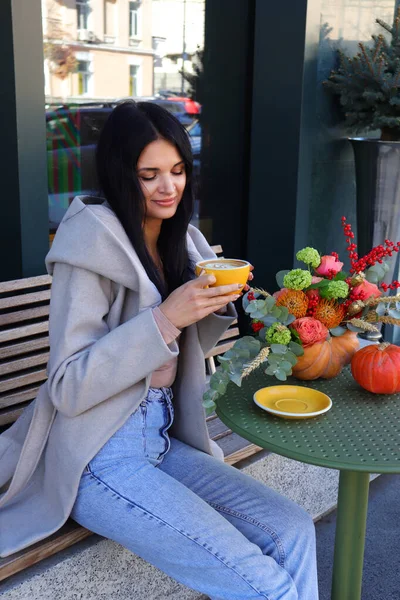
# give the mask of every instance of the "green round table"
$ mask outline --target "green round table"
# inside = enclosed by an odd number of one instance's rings
[[[266,376],[260,368],[244,380],[241,387],[229,384],[227,391],[217,402],[217,413],[219,418],[236,433],[259,446],[286,457],[311,464],[340,470],[332,588],[332,600],[361,600],[361,589],[370,473],[400,473],[400,394],[390,395],[375,395],[361,389],[351,376],[350,369],[346,368],[335,379],[303,382],[291,378],[285,383],[315,388],[331,397],[333,404],[331,410],[321,416],[309,419],[287,420],[269,414],[253,403],[253,392],[263,387],[279,384],[277,380]]]

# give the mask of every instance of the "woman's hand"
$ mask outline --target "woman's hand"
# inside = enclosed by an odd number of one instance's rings
[[[251,272],[254,270],[254,266],[252,265],[251,264],[250,269],[249,277],[248,281],[252,281],[254,278],[254,274]],[[250,288],[250,287],[247,283],[246,286],[244,288],[244,292],[247,292]]]
[[[158,307],[176,328],[181,329],[199,321],[210,314],[220,309],[229,303],[234,301],[240,296],[239,289],[243,286],[236,284],[228,285],[209,288],[205,287],[213,284],[216,280],[213,275],[201,275],[201,276],[184,284],[172,292],[162,304]]]

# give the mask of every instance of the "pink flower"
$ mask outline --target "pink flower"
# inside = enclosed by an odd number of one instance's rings
[[[321,257],[321,262],[319,266],[314,271],[319,275],[325,277],[329,275],[335,275],[340,272],[343,267],[344,263],[337,261],[335,257],[330,255],[325,255]]]
[[[323,280],[323,277],[321,277],[313,276],[312,279],[311,283],[314,284],[318,283]]]
[[[283,293],[287,291],[287,288],[281,288],[281,289],[273,293],[273,297],[277,300],[280,296]]]
[[[318,320],[311,317],[303,317],[294,321],[290,326],[292,328],[297,332],[304,347],[306,347],[326,339],[329,335],[328,329]]]
[[[369,282],[365,279],[362,283],[353,288],[353,293],[357,295],[361,300],[366,300],[372,296],[376,298],[380,297],[382,293],[377,286],[377,285]]]

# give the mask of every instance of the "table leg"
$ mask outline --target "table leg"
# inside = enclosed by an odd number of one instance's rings
[[[361,593],[363,564],[369,489],[369,473],[350,471],[340,471],[335,544],[331,600],[361,600]]]

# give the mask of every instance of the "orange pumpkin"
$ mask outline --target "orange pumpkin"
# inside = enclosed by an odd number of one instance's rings
[[[300,380],[313,380],[319,378],[330,379],[338,375],[344,366],[349,364],[354,354],[359,347],[359,342],[356,333],[348,331],[340,337],[329,337],[329,339],[314,344],[308,347],[304,348],[304,355],[298,358],[296,365],[292,369],[293,375]]]
[[[400,347],[386,343],[378,345],[371,345],[363,348],[354,354],[351,364],[351,369],[354,379],[365,389],[371,392],[379,394],[388,394],[400,392]]]

